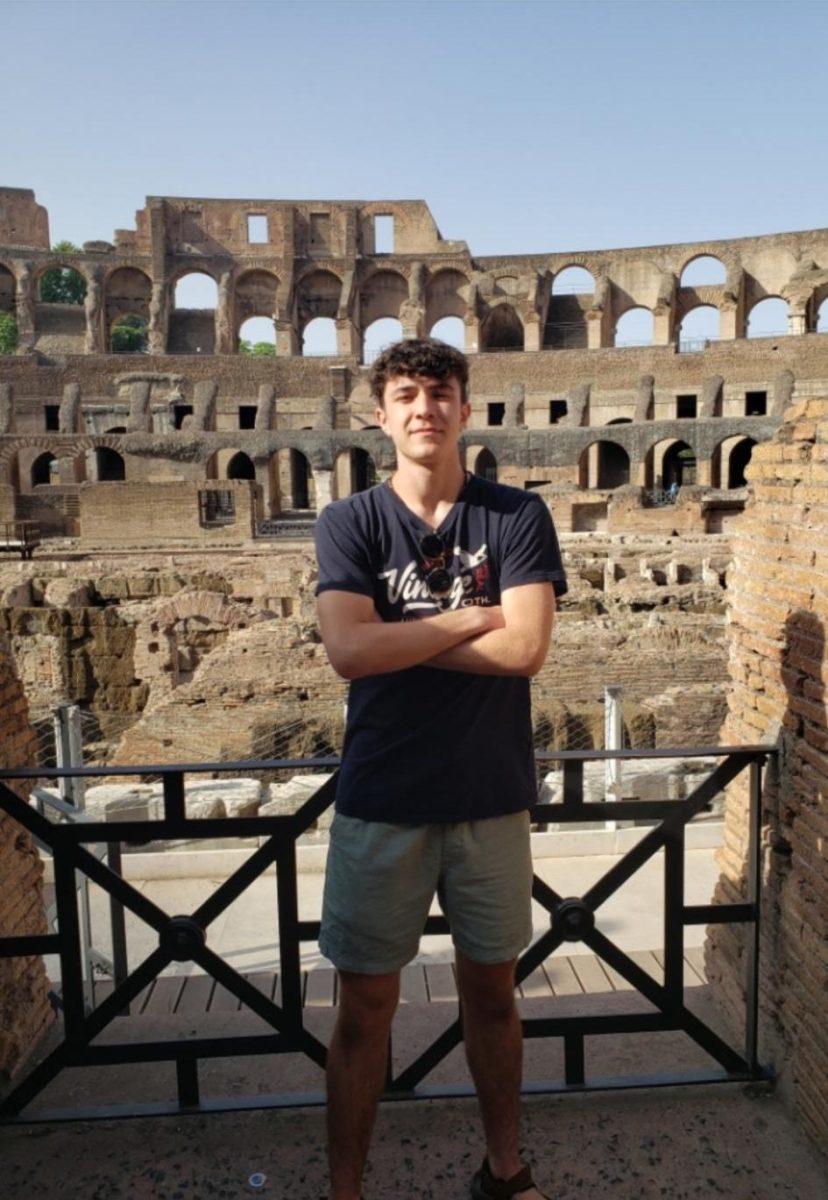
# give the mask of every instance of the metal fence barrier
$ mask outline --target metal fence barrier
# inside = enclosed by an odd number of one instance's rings
[[[43,934],[0,937],[0,958],[58,953],[61,967],[62,1040],[16,1082],[0,1104],[3,1121],[38,1121],[322,1104],[323,1093],[257,1095],[201,1100],[198,1063],[208,1058],[298,1052],[324,1068],[327,1048],[303,1023],[300,945],[318,940],[319,921],[299,919],[297,892],[297,840],[335,799],[335,775],[292,815],[193,819],[185,813],[185,776],[227,773],[234,775],[310,768],[331,770],[338,760],[263,760],[249,762],[0,771],[0,806],[54,856],[56,930]],[[597,1015],[537,1017],[522,1020],[526,1038],[562,1038],[565,1066],[563,1079],[529,1083],[526,1090],[547,1092],[767,1079],[771,1073],[758,1060],[757,1039],[760,908],[761,768],[776,749],[756,746],[685,749],[546,752],[537,755],[541,768],[551,761],[563,764],[563,801],[534,807],[531,819],[537,824],[630,821],[649,825],[640,840],[580,897],[564,897],[535,875],[532,896],[548,912],[550,925],[518,960],[516,978],[519,983],[566,942],[582,942],[649,1002],[650,1010]],[[135,1042],[119,1036],[117,1020],[161,971],[175,962],[196,964],[271,1027],[268,1033],[219,1037],[195,1036]],[[256,836],[264,841],[194,912],[169,914],[120,875],[119,852],[122,843]],[[750,839],[745,867],[746,897],[740,903],[689,905],[684,902],[685,834],[688,823],[743,771],[748,774]],[[745,1025],[742,1045],[731,1046],[685,1004],[683,976],[684,931],[692,925],[746,923]],[[110,823],[89,819],[55,823],[9,789],[7,781],[152,775],[163,779],[163,818]],[[276,864],[281,1004],[273,1002],[207,945],[207,929],[264,871]],[[636,871],[662,850],[664,854],[664,980],[660,984],[600,929],[599,909]],[[154,1062],[174,1063],[177,1100],[137,1104],[127,1096],[123,1104],[68,1110],[30,1107],[43,1090],[64,1068]],[[719,759],[705,779],[683,799],[587,801],[584,796],[584,766],[591,761],[655,760],[675,757]],[[708,1054],[711,1069],[603,1078],[588,1072],[584,1040],[593,1035],[682,1031]],[[77,891],[79,874],[100,886],[109,895],[114,925],[114,989],[96,1007],[90,1007]],[[462,1039],[462,1013],[458,1013],[423,1052],[394,1074],[389,1065],[386,1099],[470,1095],[468,1084],[437,1086],[423,1081]],[[137,966],[129,967],[122,939],[124,909],[154,929],[159,944]],[[428,917],[424,935],[448,933],[444,917]],[[113,1040],[97,1040],[107,1028]]]

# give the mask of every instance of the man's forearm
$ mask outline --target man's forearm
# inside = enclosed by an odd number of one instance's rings
[[[533,676],[539,671],[546,657],[546,646],[540,647],[536,638],[514,629],[502,628],[484,633],[447,649],[434,656],[426,665],[433,667],[470,673],[509,676]]]
[[[499,618],[499,611],[468,608],[442,613],[433,617],[407,622],[384,622],[378,618],[351,623],[341,630],[323,630],[323,638],[334,668],[345,678],[354,679],[369,675],[390,673],[426,663],[436,656],[493,627]]]

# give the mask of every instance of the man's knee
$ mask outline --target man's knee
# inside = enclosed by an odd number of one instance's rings
[[[497,964],[486,964],[476,963],[458,954],[458,979],[461,1002],[466,1019],[489,1021],[510,1021],[515,1011],[515,985],[514,981],[515,961]]]
[[[398,1004],[399,992],[399,972],[380,975],[368,975],[349,972],[339,972],[338,1026],[344,1037],[355,1038],[375,1037],[389,1028]]]

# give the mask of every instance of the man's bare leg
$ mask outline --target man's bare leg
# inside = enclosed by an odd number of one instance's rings
[[[520,1090],[522,1074],[522,1032],[515,1002],[514,983],[515,961],[492,965],[473,962],[457,951],[458,982],[462,1007],[466,1056],[475,1085],[481,1111],[490,1169],[496,1179],[510,1179],[522,1168],[519,1153]],[[534,1188],[515,1194],[522,1200],[543,1200],[540,1192]]]
[[[385,1081],[389,1032],[399,995],[399,974],[366,975],[340,971],[338,1016],[327,1059],[327,1116],[330,1177],[330,1200],[360,1200],[363,1173],[378,1103]]]

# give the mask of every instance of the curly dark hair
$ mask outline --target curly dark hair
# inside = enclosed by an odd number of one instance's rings
[[[384,389],[389,380],[402,376],[423,377],[442,380],[453,376],[458,380],[461,390],[461,401],[465,403],[467,396],[469,371],[467,359],[461,351],[437,339],[424,338],[420,339],[405,339],[387,347],[374,362],[370,377],[371,394],[380,407],[384,407]]]

